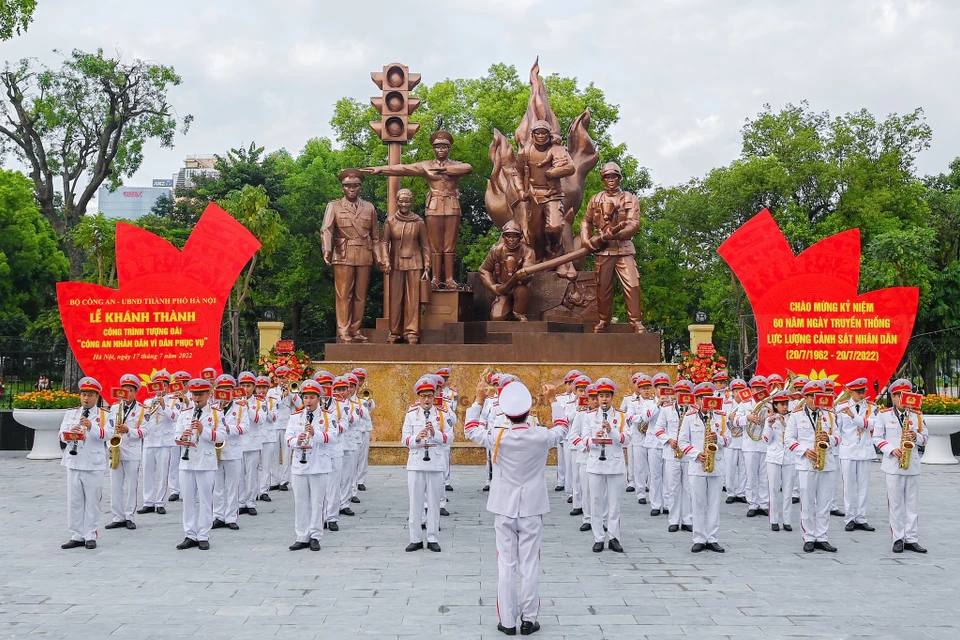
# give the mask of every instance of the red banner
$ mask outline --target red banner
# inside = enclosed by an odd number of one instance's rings
[[[919,290],[913,287],[899,287],[858,294],[860,262],[860,236],[857,228],[823,239],[796,257],[770,213],[765,209],[741,227],[719,247],[718,252],[730,266],[740,281],[753,308],[758,332],[759,348],[757,374],[785,373],[789,370],[815,379],[831,378],[842,384],[862,376],[868,379],[868,395],[875,395],[874,381],[884,388],[902,358],[916,318]]]
[[[57,284],[58,303],[68,342],[85,374],[94,377],[107,388],[126,373],[135,373],[146,382],[154,371],[166,368],[170,373],[183,369],[196,376],[202,368],[211,367],[220,370],[220,331],[225,304],[238,275],[260,246],[259,241],[232,217],[215,204],[210,204],[196,225],[182,252],[166,241],[142,229],[120,222],[116,231],[116,257],[119,288],[113,289],[88,283],[66,282]]]

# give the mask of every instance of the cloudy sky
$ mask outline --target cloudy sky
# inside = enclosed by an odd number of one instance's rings
[[[335,101],[343,95],[365,100],[376,92],[368,72],[397,60],[422,73],[424,82],[481,75],[494,62],[514,64],[523,77],[537,54],[544,74],[556,72],[596,84],[620,110],[621,119],[612,134],[649,168],[656,183],[675,184],[729,162],[739,154],[739,129],[769,101],[775,108],[807,98],[813,108],[837,114],[866,107],[878,116],[923,107],[934,132],[933,146],[918,159],[921,173],[941,172],[960,151],[960,132],[957,79],[960,75],[960,2],[949,0],[809,0],[786,2],[759,0],[680,0],[599,2],[559,0],[485,0],[328,2],[317,0],[205,0],[201,2],[130,0],[41,0],[30,32],[0,46],[4,60],[33,56],[55,63],[54,48],[105,49],[174,66],[185,82],[170,95],[179,112],[196,116],[190,133],[177,139],[175,150],[149,149],[141,171],[125,183],[134,186],[148,185],[151,178],[169,177],[189,154],[211,154],[254,141],[272,150],[283,147],[296,154],[310,137],[330,135],[329,121]]]

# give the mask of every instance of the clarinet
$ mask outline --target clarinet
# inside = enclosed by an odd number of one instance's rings
[[[74,440],[69,451],[69,455],[78,455],[78,441]],[[90,409],[88,407],[84,407],[82,413],[82,418],[89,418]]]
[[[601,461],[605,461],[607,459],[605,453],[605,443],[602,443],[601,446],[600,454],[598,459]],[[602,412],[602,418],[603,422],[607,422],[607,414],[608,410],[604,409]]]
[[[423,461],[428,462],[431,460],[429,453],[429,447],[425,442]],[[424,413],[425,421],[425,425],[429,427],[429,407],[423,409]]]
[[[307,463],[307,452],[305,448],[301,448],[301,456],[299,461],[301,465]],[[314,415],[313,411],[308,411],[306,416],[307,424],[312,424],[313,419]]]
[[[202,413],[202,407],[198,406],[194,408],[193,420],[199,420]],[[189,459],[189,446],[183,446],[184,451],[181,460],[188,461]],[[191,437],[192,440],[192,434]]]

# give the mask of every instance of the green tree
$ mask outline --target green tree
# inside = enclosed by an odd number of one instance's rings
[[[116,220],[107,219],[102,212],[94,216],[84,216],[80,223],[71,231],[73,245],[82,250],[89,256],[90,269],[87,279],[102,286],[113,287],[116,283]]]
[[[10,40],[15,35],[20,35],[25,32],[32,21],[33,14],[36,8],[36,0],[0,0],[0,41]]]

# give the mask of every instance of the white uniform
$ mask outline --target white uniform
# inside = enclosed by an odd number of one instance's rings
[[[899,469],[899,460],[891,453],[900,447],[903,430],[908,429],[916,434],[915,447],[926,446],[928,435],[923,423],[922,414],[911,411],[899,414],[895,408],[889,408],[879,412],[873,420],[873,441],[880,450],[882,455],[881,467],[886,477],[890,526],[892,538],[909,543],[918,543],[918,519],[919,483],[921,471],[921,460],[916,448],[913,451],[908,469]]]
[[[643,430],[647,431],[642,437],[647,459],[649,495],[649,503],[652,510],[660,510],[664,508],[669,500],[669,491],[664,485],[663,443],[656,436],[656,425],[660,409],[655,398],[647,400],[642,399],[634,403],[635,410],[632,422],[636,433],[641,434]]]
[[[571,488],[572,503],[573,509],[583,509],[583,490],[580,475],[580,453],[577,446],[573,444],[571,436],[572,429],[568,429],[566,444],[568,467],[566,478],[568,483],[566,487]],[[572,425],[577,414],[582,412],[578,411],[578,399],[561,404],[568,424]]]
[[[148,410],[156,402],[162,402],[163,406],[157,409],[150,420],[151,426],[143,439],[144,457],[144,472],[143,503],[145,507],[165,507],[167,500],[171,467],[179,474],[178,467],[175,463],[177,452],[175,444],[176,434],[176,425],[178,414],[174,396],[168,395],[157,399],[148,400],[147,404]]]
[[[362,439],[362,425],[366,420],[366,411],[359,402],[349,399],[343,402],[342,408],[350,415],[348,430],[344,433],[342,440],[344,452],[343,463],[340,476],[340,485],[339,508],[344,509],[349,507],[357,486],[358,454]]]
[[[637,407],[636,403],[642,399],[638,394],[634,393],[623,398],[620,409],[625,412],[629,423],[633,429],[629,451],[628,468],[628,486],[635,486],[639,498],[646,499],[646,493],[649,475],[649,469],[647,453],[644,447],[645,434],[640,434],[637,430],[637,425],[632,419]]]
[[[361,440],[358,452],[357,481],[353,489],[353,496],[357,496],[357,485],[365,485],[369,464],[369,455],[371,436],[373,429],[372,412],[377,407],[374,399],[368,400],[360,400],[365,411],[366,419],[360,424]]]
[[[845,521],[861,524],[867,523],[866,509],[868,497],[870,468],[871,464],[876,458],[871,429],[877,410],[876,406],[863,399],[859,402],[849,401],[837,407],[837,414],[840,422],[841,440],[839,455],[843,486]],[[846,414],[843,409],[849,409],[853,417]]]
[[[259,495],[260,483],[260,475],[259,468],[261,463],[264,429],[273,432],[275,413],[270,411],[265,404],[252,395],[246,398],[247,405],[244,412],[247,417],[247,422],[242,435],[242,448],[243,452],[239,506],[246,508],[256,508]]]
[[[720,517],[720,499],[722,491],[724,452],[729,443],[726,415],[721,412],[711,412],[707,420],[709,428],[698,410],[693,410],[686,413],[681,423],[679,443],[685,458],[689,458],[688,471],[690,477],[693,533],[693,543],[698,544],[717,543]],[[717,435],[718,449],[715,454],[714,469],[711,473],[704,472],[702,463],[697,460],[697,456],[702,452],[707,428]]]
[[[724,483],[728,498],[746,498],[746,473],[742,448],[743,430],[735,424],[731,424],[728,436],[730,444],[725,451],[724,460]],[[731,390],[725,389],[716,394],[723,399],[723,411],[729,416],[735,416],[739,403]]]
[[[480,415],[480,421],[484,424],[485,428],[490,429],[499,426],[499,422],[503,415],[496,397],[485,399]],[[487,485],[492,479],[492,448],[487,447]],[[557,395],[558,402],[562,398],[567,398],[568,394]]]
[[[235,523],[238,515],[243,459],[244,434],[249,430],[249,409],[230,401],[221,411],[221,427],[226,438],[225,443],[221,450],[221,461],[216,471],[214,487],[214,519],[227,523]]]
[[[314,412],[303,410],[292,415],[288,420],[284,435],[284,444],[289,447],[295,447],[300,434],[304,432],[306,425],[311,424],[315,432],[309,443],[310,449],[293,449],[295,461],[291,463],[291,480],[295,503],[295,530],[297,542],[307,542],[311,539],[321,540],[322,536],[326,487],[333,469],[331,447],[340,437],[340,427],[333,412],[320,407]]]
[[[840,434],[833,414],[827,411],[812,411],[803,405],[791,413],[787,425],[785,444],[790,451],[794,451],[800,456],[797,461],[797,470],[800,476],[801,508],[801,524],[804,542],[828,542],[827,537],[832,499],[836,484],[837,462],[837,450],[840,444]],[[828,434],[828,447],[823,471],[815,471],[813,467],[814,463],[803,455],[807,450],[816,450],[815,437],[815,425],[818,420],[820,424],[820,428]]]
[[[523,423],[495,429],[486,429],[479,420],[480,406],[475,403],[467,410],[465,429],[468,438],[495,451],[494,472],[486,509],[495,515],[498,568],[499,572],[497,606],[500,623],[507,628],[515,627],[519,616],[522,620],[535,622],[539,611],[539,566],[544,514],[549,513],[549,500],[544,474],[548,452],[565,437],[567,431],[562,406],[556,402],[552,406],[555,427],[549,429],[539,426],[531,416]],[[515,577],[519,569],[520,577],[519,603]]]
[[[212,409],[208,401],[197,418],[203,426],[199,436],[191,431],[192,439],[197,445],[189,448],[189,456],[187,460],[180,459],[179,466],[183,505],[183,522],[185,537],[199,542],[209,540],[209,533],[213,520],[213,498],[215,477],[217,473],[216,443],[225,441],[226,436],[223,426],[223,419],[219,410]],[[177,433],[182,435],[185,430],[190,429],[195,413],[195,409],[179,413]]]
[[[107,461],[106,442],[114,435],[114,424],[106,410],[95,407],[87,412],[91,426],[85,435],[85,440],[77,441],[77,455],[68,455],[74,443],[68,442],[61,463],[67,470],[67,525],[73,541],[93,541],[97,539],[100,514],[100,503]],[[67,411],[63,418],[60,429],[60,438],[64,441],[64,434],[79,424],[84,412],[83,407]]]
[[[285,430],[284,425],[280,423],[279,416],[276,407],[275,399],[268,396],[264,398],[256,397],[254,408],[258,413],[264,416],[263,420],[260,425],[261,433],[261,447],[258,497],[269,492],[271,484],[271,471],[278,468],[278,453],[280,444],[277,438],[277,430]]]
[[[565,418],[570,426],[567,433],[568,449],[577,468],[578,483],[580,494],[580,505],[583,510],[582,524],[591,524],[592,518],[592,505],[589,480],[587,473],[587,458],[584,440],[585,435],[581,430],[581,425],[589,410],[585,407],[578,407],[572,414],[565,410]],[[602,521],[604,516],[602,512],[599,517]],[[575,494],[574,506],[577,506]]]
[[[457,421],[455,410],[448,402],[444,401],[442,407],[445,419],[444,428],[452,434],[455,432],[455,428]],[[439,445],[440,448],[444,449],[445,463],[444,484],[449,484],[452,454],[452,438],[449,442]],[[441,508],[445,508],[447,503],[446,491],[441,491],[440,502]],[[422,522],[426,523],[426,503],[424,515]]]
[[[336,418],[341,437],[331,443],[330,450],[332,466],[332,470],[327,482],[324,522],[338,522],[341,502],[341,473],[343,468],[344,454],[344,447],[347,440],[353,437],[348,433],[351,428],[351,413],[344,403],[334,398],[321,398],[321,407],[328,408]]]
[[[149,416],[143,406],[135,401],[130,405],[120,402],[111,407],[111,418],[115,425],[124,424],[130,431],[122,436],[120,451],[120,461],[116,469],[110,469],[111,487],[111,509],[114,522],[133,521],[137,507],[140,464],[143,456],[143,442],[151,426]]]
[[[410,543],[423,543],[421,528],[423,505],[427,503],[427,543],[438,543],[440,501],[443,490],[443,474],[449,449],[438,445],[447,445],[453,442],[454,432],[446,427],[447,418],[442,410],[433,405],[425,411],[417,403],[409,409],[404,419],[401,436],[401,444],[409,448],[407,467],[409,505],[408,526]],[[425,441],[417,442],[417,435],[428,426],[433,426],[434,436]],[[429,452],[429,460],[424,460],[424,455]]]
[[[270,486],[277,486],[288,482],[290,477],[290,464],[291,452],[284,439],[286,425],[291,415],[302,407],[302,401],[298,395],[289,393],[284,396],[284,389],[278,385],[268,391],[267,397],[274,399],[274,406],[278,416],[275,425],[275,437],[281,450],[276,457],[271,457],[268,461],[271,466],[271,477]],[[282,463],[280,459],[282,451]]]
[[[453,422],[454,427],[457,420],[456,410],[457,412],[457,399],[458,395],[456,391],[443,385],[441,396],[445,404],[445,410],[451,415]],[[444,480],[445,485],[449,485],[451,478],[451,467],[452,455],[448,455],[446,465]],[[446,502],[445,494],[442,499],[444,505]]]
[[[796,467],[795,469],[796,455],[785,447],[788,416],[770,416],[765,420],[762,437],[767,446],[765,461],[767,476],[768,511],[770,524],[792,525],[792,491],[795,481]],[[780,505],[777,504],[777,496],[780,496]]]
[[[590,483],[591,514],[605,514],[607,531],[604,531],[604,517],[592,517],[591,522],[595,543],[601,543],[609,539],[621,540],[620,529],[620,507],[621,495],[624,491],[626,470],[623,447],[630,443],[630,429],[624,412],[611,408],[606,411],[599,408],[588,412],[581,418],[580,429],[586,449],[588,482]],[[609,437],[613,440],[612,444],[605,445],[595,444],[596,434],[601,430],[604,420],[610,425]]]
[[[758,404],[756,400],[751,400],[740,403],[736,410],[734,421],[734,426],[743,430],[741,441],[743,456],[743,462],[746,472],[746,496],[749,510],[766,509],[769,501],[766,478],[765,457],[767,449],[767,443],[763,441],[762,435],[764,420],[767,413],[767,408],[761,409],[758,417],[762,421],[758,424],[751,424],[749,418]]]
[[[690,460],[685,456],[678,460],[675,450],[667,445],[668,440],[675,440],[679,448],[679,433],[684,411],[679,405],[664,406],[661,410],[655,428],[655,434],[663,444],[664,478],[668,491],[669,500],[665,505],[669,510],[668,522],[672,525],[692,525],[692,506],[688,465]]]

